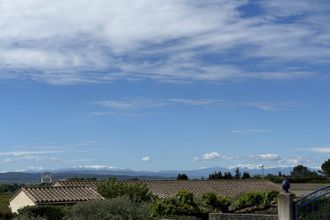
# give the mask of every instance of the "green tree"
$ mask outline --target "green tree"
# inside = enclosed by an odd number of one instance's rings
[[[211,192],[206,192],[208,193],[204,193],[201,198],[201,201],[203,208],[207,209],[207,212],[219,212],[219,211],[223,212],[227,212],[230,205],[230,201],[228,198],[221,196],[217,196],[215,193]]]
[[[210,174],[209,175],[208,179],[210,180],[219,179],[223,179],[223,175],[221,171],[216,171]]]
[[[177,180],[189,180],[188,176],[184,173],[180,174],[180,172],[177,177]]]
[[[233,179],[233,177],[231,173],[229,172],[225,172],[223,178],[224,179]]]
[[[244,172],[242,176],[242,179],[250,179],[251,177],[249,173],[248,172]]]
[[[158,200],[152,204],[150,208],[150,212],[152,217],[163,217],[184,216],[194,216],[199,217],[203,214],[195,199],[194,195],[190,192],[185,190],[182,190],[177,193],[175,197],[162,199]]]
[[[126,196],[123,197],[120,197],[98,201],[92,201],[80,203],[72,208],[67,215],[65,219],[72,220],[87,220],[91,219],[96,220],[120,220],[125,219],[144,220],[151,219],[149,216],[148,203],[136,203]]]
[[[235,172],[234,179],[240,179],[241,178],[241,174],[239,168],[236,168]]]
[[[111,198],[115,198],[123,196],[128,196],[132,201],[137,202],[148,202],[153,200],[154,196],[151,192],[147,187],[146,185],[139,183],[119,182],[112,180],[108,180],[110,181],[103,182],[98,185],[97,189],[103,197],[110,199]]]
[[[322,173],[328,177],[330,177],[330,159],[329,159],[326,161],[321,165]]]
[[[309,175],[310,173],[309,169],[306,167],[302,165],[298,165],[294,167],[292,172],[291,173],[292,177],[299,178],[304,178],[304,177]]]

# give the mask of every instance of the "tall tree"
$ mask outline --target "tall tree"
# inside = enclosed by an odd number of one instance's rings
[[[298,178],[302,178],[309,175],[310,173],[309,169],[306,167],[302,165],[297,165],[299,166],[294,167],[292,172],[291,173],[292,176]]]
[[[234,179],[240,179],[241,178],[241,174],[239,168],[236,168],[235,172]]]
[[[221,171],[216,171],[210,174],[209,175],[208,179],[212,180],[213,178],[213,180],[216,179],[223,179],[223,175]]]
[[[326,161],[321,165],[322,173],[328,177],[330,177],[330,159],[329,159]]]
[[[180,172],[177,177],[177,180],[189,180],[188,176],[184,173],[180,174]]]
[[[244,172],[242,176],[242,179],[250,179],[251,177],[249,173],[248,172]]]
[[[226,179],[233,179],[233,177],[231,173],[229,172],[225,172],[223,178]]]

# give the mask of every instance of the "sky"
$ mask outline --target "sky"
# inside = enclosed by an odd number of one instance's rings
[[[66,168],[97,168],[147,170],[194,169],[213,166],[254,168],[262,164],[266,167],[283,167],[301,164],[310,167],[320,167],[323,162],[330,157],[330,119],[329,114],[330,74],[330,4],[328,0],[297,0],[288,2],[284,0],[85,0],[0,0],[0,171],[51,170]]]

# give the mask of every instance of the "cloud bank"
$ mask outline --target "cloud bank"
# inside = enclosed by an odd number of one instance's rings
[[[274,80],[285,80],[317,76],[317,72],[311,71],[311,66],[328,62],[330,42],[330,29],[327,25],[329,19],[328,4],[322,0],[310,2],[299,0],[295,1],[294,6],[287,7],[287,1],[262,1],[258,2],[231,0],[208,0],[202,1],[192,0],[170,0],[166,1],[150,0],[139,0],[135,1],[125,0],[66,1],[22,0],[2,0],[0,4],[0,25],[1,29],[0,44],[0,80],[30,80],[58,84],[107,83],[117,80],[138,80],[149,79],[168,83],[213,82],[226,80],[239,81],[249,79]],[[257,9],[252,14],[244,8],[252,6]],[[253,61],[253,66],[246,64]]]

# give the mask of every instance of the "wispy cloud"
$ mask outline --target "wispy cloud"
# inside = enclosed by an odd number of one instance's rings
[[[16,151],[4,152],[0,152],[0,156],[9,156],[16,157],[27,156],[40,155],[51,154],[58,153],[61,151],[47,150],[41,150],[39,151]]]
[[[142,98],[133,98],[135,99],[119,100],[108,100],[98,101],[94,103],[96,104],[105,107],[109,108],[122,110],[137,109],[142,108],[159,107],[164,105],[164,103],[153,100]]]
[[[268,129],[234,129],[236,130],[232,130],[229,132],[234,133],[240,134],[249,133],[268,133],[272,131]]]
[[[107,83],[116,80],[136,80],[149,79],[167,82],[211,82],[227,80],[244,80],[251,79],[274,80],[284,80],[311,77],[318,73],[309,72],[306,63],[316,65],[322,61],[327,62],[330,54],[329,46],[330,32],[326,25],[329,18],[329,6],[325,0],[305,1],[294,1],[294,6],[287,8],[287,1],[258,1],[255,5],[262,10],[253,16],[246,16],[247,12],[242,9],[252,1],[227,0],[205,1],[170,0],[166,1],[142,0],[134,1],[134,5],[130,0],[95,0],[92,5],[88,0],[72,1],[61,0],[53,1],[30,0],[22,2],[3,0],[1,5],[0,24],[2,28],[0,39],[0,80],[9,79],[32,80],[56,84]],[[209,55],[218,57],[217,62],[212,63],[204,58]],[[252,60],[255,62],[254,69],[241,64]],[[291,16],[304,15],[296,22]],[[291,18],[290,22],[284,23],[282,18]]]
[[[290,166],[294,166],[301,165],[308,166],[311,161],[310,159],[304,156],[295,156],[291,157],[278,161],[278,165],[281,166],[286,166],[286,167]]]
[[[260,154],[249,156],[250,159],[252,159],[260,161],[277,161],[281,160],[281,157],[279,155],[275,154],[268,153],[266,154]]]
[[[208,152],[200,155],[201,156],[196,156],[192,158],[193,163],[194,162],[201,161],[211,161],[220,159],[224,159],[229,160],[236,159],[240,158],[238,156],[230,157],[232,156],[223,155],[218,152],[214,152],[216,151],[212,152]]]
[[[330,147],[312,147],[308,148],[300,148],[296,150],[306,151],[310,151],[316,153],[329,153],[330,155]]]
[[[255,169],[261,169],[261,165],[257,164],[238,164],[236,165],[230,165],[229,167],[230,169],[239,168]]]
[[[290,108],[297,107],[298,105],[297,103],[291,102],[247,102],[243,103],[244,106],[258,109],[266,111],[270,111],[283,110]]]
[[[121,169],[119,168],[118,168],[108,165],[93,164],[91,165],[85,165],[73,167],[73,168],[78,169],[88,169],[99,170],[112,169],[110,170],[117,169]]]
[[[145,156],[141,158],[141,161],[146,162],[151,161],[151,157],[149,156]]]
[[[210,99],[191,99],[173,98],[169,98],[171,99],[166,99],[170,102],[177,103],[190,106],[202,106],[218,104],[223,102],[222,100]]]

